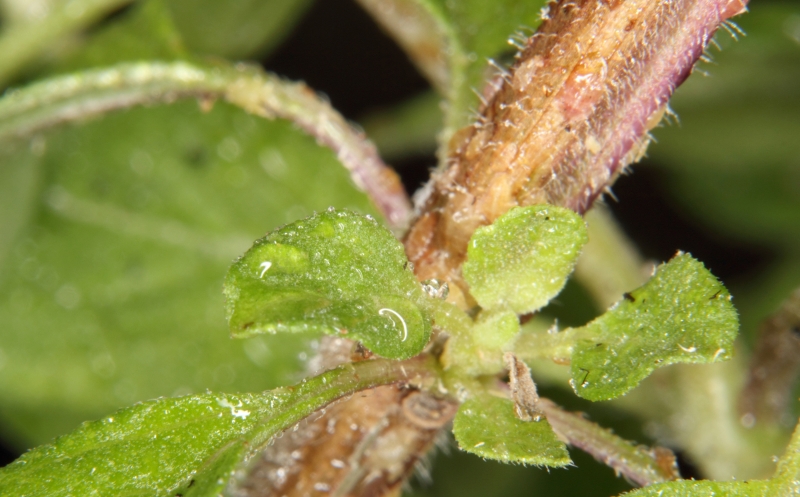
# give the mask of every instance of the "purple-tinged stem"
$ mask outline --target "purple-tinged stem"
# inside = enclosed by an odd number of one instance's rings
[[[660,447],[651,448],[634,445],[576,413],[567,412],[547,399],[540,399],[537,407],[543,412],[555,432],[564,442],[583,450],[639,486],[644,486],[667,481],[675,480],[680,478],[674,454],[668,449]]]
[[[530,39],[500,85],[490,96],[478,122],[456,133],[451,141],[447,167],[432,180],[431,193],[418,207],[421,213],[407,237],[406,248],[420,278],[443,278],[462,285],[459,275],[468,240],[476,228],[490,223],[514,206],[547,203],[568,207],[583,214],[627,165],[641,157],[649,141],[648,131],[659,123],[673,90],[688,76],[719,25],[731,16],[744,10],[746,0],[564,0],[550,4],[544,22]]]
[[[404,232],[410,217],[410,202],[396,173],[380,160],[374,145],[368,140],[325,101],[304,84],[291,82],[249,66],[225,67],[203,67],[183,62],[164,63],[146,62],[122,64],[107,68],[90,70],[50,79],[16,90],[9,91],[0,101],[0,139],[26,137],[44,128],[136,105],[171,102],[179,98],[197,98],[210,101],[221,98],[250,112],[270,119],[278,117],[291,120],[321,144],[333,150],[342,164],[348,169],[355,184],[366,193],[397,234]]]

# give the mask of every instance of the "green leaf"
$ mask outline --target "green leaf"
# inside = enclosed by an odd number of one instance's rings
[[[767,482],[761,481],[729,482],[683,480],[674,482],[658,484],[624,494],[625,497],[715,497],[719,496],[732,497],[765,497],[792,494],[784,494],[772,493],[772,488]]]
[[[633,388],[656,368],[675,363],[710,363],[730,358],[739,324],[737,314],[727,290],[702,264],[687,254],[679,254],[667,263],[660,266],[651,280],[643,286],[631,292],[613,308],[584,327],[562,333],[574,333],[577,339],[571,358],[571,384],[578,395],[593,401],[611,399],[622,395]]]
[[[418,354],[427,343],[431,332],[430,318],[423,307],[425,298],[415,277],[409,268],[403,247],[388,230],[369,217],[363,217],[348,211],[329,210],[283,227],[257,241],[247,253],[232,266],[225,280],[225,292],[231,333],[237,338],[262,333],[295,332],[320,332],[345,336],[361,341],[367,348],[384,357],[407,358]]]
[[[522,421],[515,416],[513,402],[484,392],[469,399],[461,405],[454,421],[453,432],[461,449],[479,456],[500,461],[556,467],[562,467],[571,463],[565,444],[560,441],[546,420],[536,421]]]
[[[402,381],[432,381],[437,367],[429,356],[404,362],[372,360],[339,367],[290,387],[259,394],[205,394],[154,400],[124,409],[102,420],[85,423],[76,431],[49,444],[30,451],[0,471],[0,494],[35,496],[113,495],[141,495],[172,496],[176,495],[217,496],[245,455],[251,455],[270,441],[273,436],[335,400],[360,390]]]
[[[311,4],[310,0],[229,0],[222,2],[215,0],[166,0],[167,5],[182,36],[190,50],[203,54],[233,59],[252,58],[261,59],[287,35]]]
[[[463,266],[463,275],[470,287],[470,292],[484,309],[507,307],[520,314],[536,311],[545,305],[560,292],[573,268],[582,246],[588,241],[585,224],[580,216],[568,209],[547,205],[513,208],[490,225],[476,230],[468,244],[467,259]]]
[[[81,69],[114,64],[123,61],[133,61],[150,60],[169,61],[188,57],[188,53],[168,11],[163,0],[148,0],[134,5],[126,12],[111,22],[103,25],[89,36],[81,49],[56,66],[52,72],[71,72]]]
[[[125,409],[101,420],[85,423],[78,430],[47,445],[34,449],[0,471],[0,492],[4,495],[52,496],[91,495],[170,495],[181,486],[188,486],[195,472],[205,464],[213,464],[216,459],[239,453],[246,443],[246,437],[280,402],[280,396],[269,394],[205,394],[151,401]]]
[[[670,105],[680,117],[680,126],[667,126],[654,132],[659,143],[647,152],[663,173],[662,179],[671,187],[670,200],[681,205],[682,211],[719,231],[759,245],[769,244],[783,251],[797,252],[800,235],[800,199],[796,193],[800,168],[796,159],[800,154],[800,122],[796,117],[800,112],[800,47],[795,33],[800,7],[796,2],[766,2],[752,5],[747,14],[735,20],[748,35],[735,41],[725,34],[716,36],[724,50],[712,52],[715,63],[704,68],[712,77],[692,76],[677,92]]]
[[[258,391],[284,384],[304,367],[299,357],[306,342],[301,336],[259,337],[236,343],[228,338],[220,286],[230,262],[264,232],[333,205],[375,214],[367,198],[358,192],[334,155],[284,121],[269,122],[219,102],[211,112],[201,112],[193,101],[172,105],[128,110],[78,127],[66,127],[25,142],[5,142],[0,160],[2,176],[17,183],[4,184],[0,208],[13,198],[19,199],[0,231],[0,345],[4,360],[0,375],[0,415],[19,447],[44,442],[80,423],[136,401],[160,396],[224,389]]]

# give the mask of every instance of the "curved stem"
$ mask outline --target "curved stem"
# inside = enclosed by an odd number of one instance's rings
[[[374,146],[325,101],[304,84],[289,82],[250,66],[222,67],[207,68],[183,62],[165,63],[147,62],[122,64],[108,68],[88,71],[57,77],[10,92],[0,100],[0,140],[12,137],[23,137],[50,126],[136,105],[169,102],[179,98],[223,99],[249,112],[269,119],[280,118],[291,120],[321,144],[333,150],[342,164],[348,169],[355,184],[367,194],[397,233],[404,231],[411,213],[409,200],[397,175],[380,159]]]
[[[283,393],[288,394],[278,415],[265,420],[250,439],[253,446],[258,447],[269,441],[272,436],[338,399],[357,392],[382,385],[401,384],[413,385],[419,388],[425,388],[433,385],[440,376],[440,371],[436,359],[426,353],[405,361],[378,359],[346,364],[314,377],[302,381],[298,385],[282,388],[271,392],[279,395]]]
[[[55,10],[43,19],[37,22],[27,22],[14,24],[5,30],[0,39],[0,84],[6,83],[10,79],[22,68],[42,53],[49,45],[63,36],[81,29],[90,25],[116,9],[128,4],[132,0],[73,0],[68,2],[57,2]]]

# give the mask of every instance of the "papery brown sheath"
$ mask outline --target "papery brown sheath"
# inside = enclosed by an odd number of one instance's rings
[[[641,158],[649,141],[648,131],[659,123],[673,90],[686,79],[722,21],[745,10],[747,0],[564,0],[549,4],[543,23],[529,40],[506,75],[488,87],[478,121],[456,133],[450,141],[446,166],[435,174],[418,208],[418,215],[403,243],[419,280],[434,278],[450,282],[452,302],[468,306],[468,289],[460,274],[468,240],[476,228],[487,225],[514,206],[549,203],[584,213],[627,165]],[[326,409],[325,413],[306,420],[259,456],[251,467],[251,478],[234,491],[239,496],[301,496],[310,495],[367,496],[399,495],[402,484],[456,412],[455,400],[389,385],[365,391]],[[355,345],[342,339],[321,352],[322,362],[330,366],[349,359]]]

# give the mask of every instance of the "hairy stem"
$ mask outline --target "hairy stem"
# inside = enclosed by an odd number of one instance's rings
[[[16,73],[42,53],[51,44],[67,34],[80,30],[92,24],[111,12],[131,2],[131,0],[73,0],[68,2],[54,2],[55,10],[39,21],[23,22],[15,23],[5,29],[0,40],[0,85],[7,83]]]
[[[429,387],[441,374],[436,360],[426,354],[404,361],[379,359],[348,363],[314,377],[303,380],[297,385],[280,389],[276,391],[287,390],[290,396],[280,414],[265,421],[251,440],[256,447],[265,443],[278,432],[294,424],[314,412],[336,400],[356,392],[380,386],[400,383],[421,388]]]
[[[0,100],[0,140],[15,137],[25,137],[45,128],[65,122],[92,117],[103,113],[136,105],[169,102],[180,98],[223,99],[249,112],[269,119],[280,118],[291,120],[321,144],[333,150],[359,188],[366,192],[394,230],[399,233],[404,230],[410,215],[410,204],[397,175],[381,161],[374,146],[325,101],[302,83],[293,83],[248,66],[206,68],[184,62],[166,63],[151,62],[121,64],[110,68],[87,71],[51,79],[9,93]]]
[[[609,430],[605,429],[577,414],[565,411],[547,399],[541,399],[538,405],[557,434],[566,442],[585,451],[601,462],[607,465],[639,486],[643,486],[673,480],[680,478],[674,454],[668,449],[660,447],[650,448],[635,445],[615,435]]]
[[[447,168],[438,174],[429,187],[430,193],[420,204],[421,213],[407,237],[407,251],[421,278],[443,278],[466,288],[458,273],[465,256],[467,242],[476,228],[489,224],[513,206],[546,203],[567,207],[583,214],[612,182],[622,169],[642,155],[649,141],[648,131],[658,123],[675,88],[685,80],[721,22],[744,9],[744,0],[687,0],[665,1],[639,0],[560,1],[549,6],[549,13],[482,110],[479,121],[455,134],[451,140]]]

